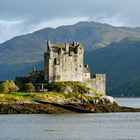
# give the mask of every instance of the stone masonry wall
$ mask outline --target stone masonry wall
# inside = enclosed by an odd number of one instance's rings
[[[83,80],[83,52],[84,54],[83,46],[80,44],[75,44],[77,45],[75,53],[74,51],[69,49],[69,44],[65,44],[66,50],[64,52],[62,48],[61,51],[57,52],[52,51],[51,48],[48,48],[48,52],[44,54],[45,64],[45,80],[47,80],[50,84],[50,82],[67,81],[78,81],[82,82]]]
[[[97,74],[93,77],[95,78],[89,79],[84,79],[84,81],[83,82],[88,86],[91,88],[95,89],[96,91],[102,95],[106,95],[106,74]]]

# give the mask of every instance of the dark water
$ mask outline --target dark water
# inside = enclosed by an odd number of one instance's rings
[[[31,115],[0,115],[0,140],[140,140],[140,113],[101,113],[99,114],[71,114],[51,115],[47,114],[35,115],[37,114]],[[139,106],[140,104],[140,99],[133,102],[131,98],[132,103],[139,102]],[[129,99],[124,100],[124,102],[129,102]]]

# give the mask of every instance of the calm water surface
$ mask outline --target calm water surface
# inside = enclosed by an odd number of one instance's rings
[[[31,115],[0,115],[0,140],[140,140],[140,113],[101,113],[99,114],[71,114],[51,115],[47,114],[35,115],[37,114]],[[139,102],[139,104],[137,103],[135,104],[140,105],[140,99],[133,102],[132,99],[127,99],[123,99],[125,103],[126,102],[131,102],[132,100],[132,103]],[[119,103],[123,103],[122,98]],[[139,106],[133,105],[137,107]]]
[[[131,107],[140,108],[140,98],[115,98],[115,99],[119,105],[124,106]]]

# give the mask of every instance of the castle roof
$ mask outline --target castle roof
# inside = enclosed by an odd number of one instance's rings
[[[83,69],[83,73],[90,73],[90,71],[88,67],[86,66],[84,66]]]
[[[48,42],[48,46],[52,51],[57,52],[61,50],[66,51],[66,46],[70,47],[69,48],[69,50],[73,51],[78,48],[78,47],[83,48],[82,44],[81,44],[78,42],[74,42],[71,44],[68,43],[64,44],[54,44],[49,41]]]

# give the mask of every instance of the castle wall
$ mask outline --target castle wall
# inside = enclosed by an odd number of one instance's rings
[[[90,73],[83,73],[83,79],[89,79],[90,77]]]
[[[94,89],[99,93],[102,95],[106,95],[106,75],[104,74],[97,74],[93,77],[95,78],[89,79],[91,78],[87,79],[83,79],[85,80],[83,82],[89,87]]]
[[[74,54],[73,56],[69,56],[69,54],[63,55],[62,53],[62,55],[58,57],[58,61],[61,62],[59,65],[55,65],[55,69],[54,67],[55,72],[53,73],[57,74],[53,76],[59,75],[57,76],[60,78],[56,79],[58,78],[55,79],[56,83],[58,81],[80,81],[82,82],[83,73],[82,72],[82,66],[83,68],[82,60],[83,58],[79,55]]]
[[[53,82],[54,78],[53,79],[54,71],[53,69],[55,68],[53,68],[54,58],[53,60],[52,55],[51,57],[49,53],[45,53],[44,56],[44,61],[45,59],[44,64],[44,79],[47,81]]]
[[[48,81],[48,62],[47,59],[48,61],[47,54],[48,53],[44,53],[44,80]]]
[[[44,77],[46,81],[50,82],[67,81],[83,81],[83,52],[84,54],[83,46],[79,45],[81,44],[76,44],[78,47],[77,46],[75,50],[70,50],[70,48],[69,44],[66,44],[65,48],[67,49],[64,51],[60,48],[58,52],[52,51],[51,48],[48,48],[48,53],[45,53],[44,57],[45,61],[45,75]]]

